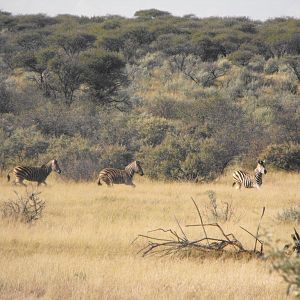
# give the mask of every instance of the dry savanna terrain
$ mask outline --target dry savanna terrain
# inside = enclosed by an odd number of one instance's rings
[[[103,186],[98,186],[93,182],[65,182],[57,175],[51,174],[48,180],[48,186],[39,187],[41,197],[46,203],[42,218],[30,225],[5,219],[0,219],[0,299],[210,299],[286,299],[286,284],[278,274],[271,271],[270,261],[247,259],[189,257],[144,257],[136,252],[147,244],[145,240],[140,239],[131,244],[138,234],[146,234],[150,230],[158,228],[172,228],[178,230],[174,217],[178,219],[188,236],[192,238],[204,236],[199,228],[186,228],[185,224],[195,224],[199,222],[191,197],[195,199],[206,221],[210,220],[208,191],[214,191],[219,205],[226,201],[232,204],[235,213],[229,221],[221,224],[226,233],[232,232],[249,249],[253,248],[254,242],[253,238],[239,228],[239,224],[252,232],[256,231],[263,205],[267,208],[262,223],[262,232],[267,232],[272,238],[273,242],[278,239],[283,244],[290,236],[296,223],[285,223],[277,221],[277,214],[285,208],[297,205],[300,199],[299,183],[300,174],[276,173],[269,172],[264,178],[264,182],[261,190],[236,190],[231,187],[231,173],[227,174],[217,182],[200,184],[151,182],[147,178],[135,177],[137,187],[117,186],[110,188]],[[0,203],[15,198],[14,190],[21,195],[25,193],[25,187],[14,187],[2,177],[0,181]],[[27,190],[30,192],[35,189],[35,185],[29,184]],[[212,228],[208,235],[218,234]]]

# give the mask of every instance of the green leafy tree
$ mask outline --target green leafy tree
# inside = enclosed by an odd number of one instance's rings
[[[84,68],[83,72],[84,76],[84,82],[88,85],[90,94],[96,103],[103,104],[126,102],[126,98],[121,97],[119,98],[117,97],[119,92],[122,87],[128,85],[127,76],[125,72],[125,64],[123,60],[118,56],[113,54],[97,50],[93,50],[84,54],[82,60],[84,64]]]
[[[53,40],[56,45],[64,51],[67,56],[72,57],[77,56],[82,52],[88,49],[89,48],[93,47],[96,38],[94,35],[86,33],[80,33],[75,32],[77,33],[61,34],[61,33],[54,36],[51,40]]]
[[[143,18],[154,18],[170,16],[171,14],[168,12],[155,9],[149,9],[145,10],[140,10],[136,12],[135,12],[134,16],[136,17]]]

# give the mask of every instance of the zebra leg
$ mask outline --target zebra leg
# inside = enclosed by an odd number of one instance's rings
[[[237,185],[236,188],[236,189],[240,190],[241,188],[241,183],[236,181],[234,182],[233,182],[232,186],[233,188],[236,184]]]
[[[26,187],[27,187],[26,183],[25,185],[23,181],[25,180],[24,179],[18,178],[16,178],[15,183],[15,185],[18,184],[22,185]]]
[[[40,181],[42,182],[38,182],[37,185],[38,186],[42,184],[43,183],[46,187],[47,185],[48,184],[44,181]]]
[[[97,182],[98,185],[102,185],[101,182],[101,180],[99,176]]]
[[[101,178],[103,182],[104,181],[108,187],[112,187],[113,185],[113,181],[106,177],[105,178]]]

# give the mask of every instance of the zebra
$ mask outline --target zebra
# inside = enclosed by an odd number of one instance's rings
[[[40,167],[18,166],[17,166],[12,170],[8,172],[7,176],[7,180],[10,181],[10,173],[13,172],[16,178],[14,184],[20,184],[24,186],[26,186],[23,181],[26,180],[30,181],[37,182],[38,186],[42,183],[46,185],[47,185],[45,181],[49,174],[53,171],[57,172],[59,175],[62,172],[60,168],[56,159],[54,159],[45,164],[44,164]]]
[[[267,171],[265,165],[265,161],[259,160],[253,175],[251,175],[245,172],[240,170],[233,173],[233,178],[234,182],[233,182],[232,186],[236,186],[234,185],[237,184],[237,189],[241,189],[242,184],[245,188],[255,188],[259,189],[262,184],[262,176],[263,174],[267,174]]]
[[[129,185],[135,188],[135,184],[132,182],[134,174],[137,173],[142,176],[144,175],[144,174],[143,170],[139,161],[134,161],[127,165],[124,170],[112,168],[106,168],[100,171],[97,182],[98,185],[102,185],[101,182],[102,181],[108,185],[106,186],[113,186],[113,184],[122,184]]]

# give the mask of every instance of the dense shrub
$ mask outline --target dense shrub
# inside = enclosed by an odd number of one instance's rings
[[[278,168],[291,171],[299,171],[300,169],[300,144],[296,144],[293,143],[289,144],[269,145],[264,153],[265,156],[268,162],[269,163]]]
[[[147,116],[143,116],[132,119],[130,123],[129,122],[129,127],[136,130],[137,135],[139,142],[139,144],[147,146],[155,146],[161,144],[164,139],[166,135],[171,129],[171,127],[167,120],[163,118]]]
[[[229,58],[231,62],[237,65],[244,66],[248,65],[248,64],[253,56],[254,55],[252,51],[248,50],[239,50],[230,54]]]
[[[49,142],[49,146],[46,153],[43,157],[44,161],[47,161],[54,158],[58,160],[64,177],[76,180],[85,180],[93,178],[94,174],[99,170],[99,150],[92,146],[90,142],[83,138],[78,135],[74,137],[70,137],[62,135],[58,138],[52,138]]]
[[[9,136],[5,136],[2,130],[2,138],[4,139],[0,145],[1,160],[4,162],[6,167],[11,167],[15,164],[30,164],[36,164],[40,162],[40,156],[46,153],[49,143],[41,133],[40,133],[35,126],[27,128],[18,128]],[[42,163],[39,164],[42,165]]]
[[[266,74],[273,74],[279,71],[279,67],[278,62],[277,60],[270,58],[272,59],[270,59],[265,63],[264,70]]]
[[[182,171],[180,167],[180,161],[184,160],[185,154],[185,149],[182,148],[180,144],[174,136],[167,136],[165,140],[159,145],[155,147],[146,146],[141,148],[140,156],[144,166],[145,174],[151,178],[156,179],[161,179],[165,180],[172,179],[180,179],[182,176]]]

